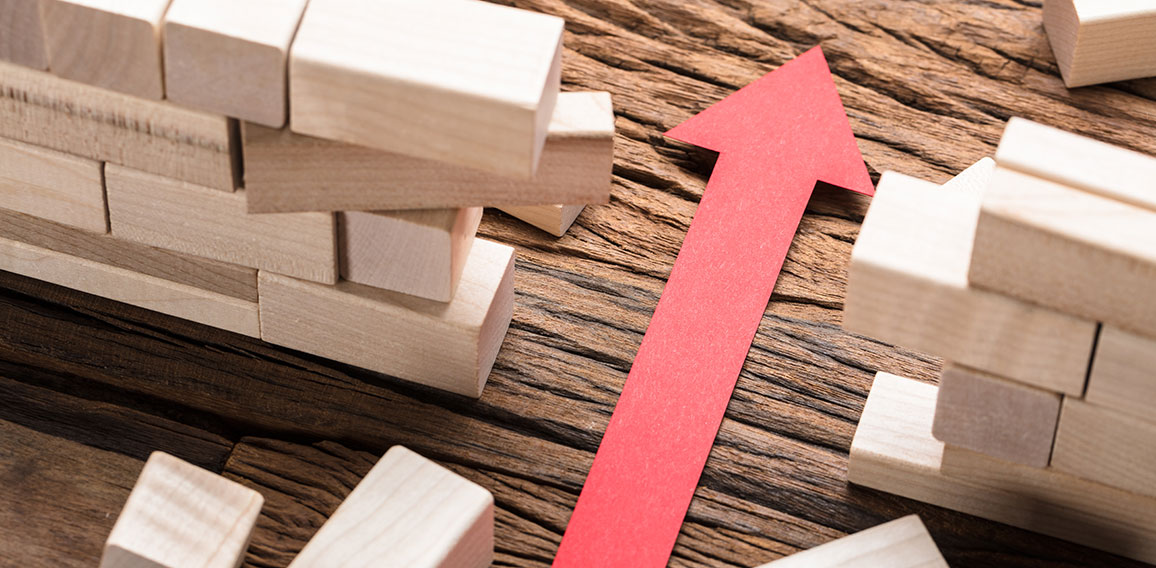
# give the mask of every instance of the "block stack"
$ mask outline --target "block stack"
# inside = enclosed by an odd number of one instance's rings
[[[608,202],[613,151],[613,113],[608,93],[559,93],[563,21],[559,18],[471,0],[3,0],[0,8],[0,167],[0,268],[464,395],[479,397],[510,321],[513,301],[513,248],[474,238],[485,206],[495,205],[561,236],[584,204]]]
[[[942,187],[892,173],[884,174],[852,254],[844,327],[890,343],[942,356],[947,360],[938,388],[881,373],[872,389],[851,452],[850,481],[1093,546],[1149,562],[1156,561],[1156,300],[1156,159],[1025,120],[1014,119],[1008,124],[994,161],[987,158]]]

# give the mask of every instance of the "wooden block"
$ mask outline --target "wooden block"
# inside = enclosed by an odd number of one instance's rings
[[[1148,563],[1156,562],[1156,500],[1048,469],[1039,469],[1007,462],[965,450],[945,446],[931,434],[937,387],[880,372],[876,377],[850,449],[849,482],[1082,544]]]
[[[1109,82],[1156,76],[1156,6],[1147,0],[1044,0],[1044,24],[1065,84],[1070,88]]]
[[[814,548],[764,565],[760,568],[874,568],[878,567],[899,568],[949,568],[945,560],[918,515],[910,515],[905,517],[859,532]]]
[[[0,139],[0,208],[17,211],[86,230],[101,233],[108,232],[101,162],[81,158],[15,141]]]
[[[936,355],[979,370],[1054,391],[1080,396],[1083,390],[1097,324],[969,286],[967,276],[981,196],[977,191],[956,191],[889,172],[881,180],[852,253],[843,324],[846,329],[890,343]]]
[[[1156,417],[1156,413],[1149,413],[1147,421],[1079,400],[1065,398],[1056,435],[1052,464],[1056,470],[1139,494],[1156,497],[1156,422],[1150,421]]]
[[[1156,409],[1156,339],[1133,334],[1113,326],[1106,325],[1101,328],[1089,377],[1085,399],[1090,403],[1109,408],[1140,418],[1152,420]]]
[[[138,97],[157,100],[165,98],[161,62],[161,23],[170,0],[40,0],[50,70],[57,76]]]
[[[493,559],[494,508],[492,495],[485,489],[402,446],[394,446],[383,456],[291,563],[289,568],[321,568],[353,566],[403,566],[413,568],[481,568],[490,566]]]
[[[584,209],[586,205],[542,205],[538,206],[515,206],[499,207],[500,210],[553,235],[559,237],[563,236],[579,215]]]
[[[341,277],[349,281],[447,303],[453,298],[482,217],[482,207],[471,208],[376,212],[345,212],[338,214],[340,267]]]
[[[239,141],[231,121],[225,117],[206,114],[163,102],[146,101],[69,81],[11,64],[0,62],[0,136],[96,160],[110,162],[230,192],[235,187],[234,168]]]
[[[1156,272],[1156,211],[1143,209],[1004,168],[997,168],[985,198],[978,224],[969,275],[970,284],[1053,309],[1156,336],[1156,303],[1150,295]]]
[[[287,69],[288,51],[308,0],[173,0],[165,17],[164,32],[164,65],[166,96],[169,100],[192,107],[276,128],[284,126],[287,120]]]
[[[4,33],[0,35],[0,60],[6,61],[39,70],[47,70],[48,63],[39,6],[40,0],[0,0],[0,28]]]
[[[549,128],[549,133],[535,178],[529,181],[491,174],[472,169],[291,133],[288,129],[274,130],[248,123],[244,124],[245,183],[251,212],[330,211],[356,210],[361,211],[485,206],[606,203],[609,199],[613,158],[614,116],[609,92],[560,93]]]
[[[473,0],[414,2],[410,0],[317,0],[310,3],[292,47],[289,64],[291,129],[295,132],[527,179],[535,173],[560,84],[561,42],[564,21],[560,18]]]
[[[512,317],[514,251],[510,247],[479,239],[473,244],[455,298],[447,304],[343,281],[334,286],[319,285],[263,271],[259,275],[262,338],[268,342],[361,367],[417,383],[473,397],[480,396]]]
[[[132,568],[145,567],[232,568],[241,565],[250,536],[264,501],[259,493],[218,475],[161,452],[154,452],[146,463],[106,543],[100,566],[104,568]]]
[[[978,452],[996,458],[1040,468],[1047,467],[1051,455],[1062,398],[1059,394],[1008,380],[953,364],[948,364],[943,371],[939,385],[935,416],[932,431],[935,438],[947,444]]]

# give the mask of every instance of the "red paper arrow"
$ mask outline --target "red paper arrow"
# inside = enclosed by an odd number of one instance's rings
[[[666,565],[739,374],[814,186],[818,180],[870,195],[874,190],[822,51],[816,47],[668,132],[668,136],[721,153],[628,377],[553,564],[556,568],[656,568]]]

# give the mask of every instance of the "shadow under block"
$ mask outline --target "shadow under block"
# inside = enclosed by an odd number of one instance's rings
[[[159,100],[165,97],[161,61],[161,24],[170,0],[41,0],[41,10],[50,68],[53,74],[71,80],[147,99]]]
[[[267,342],[368,369],[405,380],[472,397],[480,396],[511,320],[514,294],[513,283],[514,249],[477,238],[469,256],[456,294],[448,304],[343,281],[334,286],[320,285],[264,271],[259,272],[259,285],[262,337]]]
[[[1007,380],[948,363],[941,376],[932,431],[935,438],[945,443],[997,458],[1039,468],[1048,467],[1063,397],[1056,393]]]
[[[93,232],[104,233],[108,231],[101,162],[78,157],[14,141],[0,139],[0,208],[12,210]]]
[[[291,50],[289,67],[291,128],[294,132],[526,179],[534,175],[560,85],[562,18],[473,0],[414,2],[410,0],[314,0],[308,6]]]
[[[336,225],[333,213],[305,213],[250,215],[246,214],[244,192],[226,193],[114,165],[106,165],[105,174],[111,230],[115,237],[178,252],[329,284],[337,282]]]
[[[336,568],[348,566],[391,566],[415,568],[482,568],[490,566],[493,556],[494,509],[491,492],[402,446],[394,446],[382,457],[290,564],[290,568]]]
[[[292,133],[287,129],[275,130],[248,123],[243,124],[246,188],[249,212],[332,211],[365,211],[485,206],[607,203],[610,194],[615,125],[610,93],[601,92],[559,93],[536,175],[533,180],[517,179],[428,160]]]
[[[584,209],[586,205],[540,205],[538,206],[510,206],[498,208],[502,211],[531,225],[558,237],[562,237]]]
[[[760,568],[949,568],[923,523],[917,515],[910,515],[905,517],[865,530],[764,565]]]
[[[934,438],[931,432],[938,388],[913,380],[878,372],[851,446],[848,476],[851,483],[943,507],[1151,563],[1156,562],[1156,500],[1048,469],[1033,468],[946,446]]]
[[[50,74],[0,62],[0,136],[96,160],[114,163],[226,191],[233,191],[236,141],[228,118],[186,109],[169,103],[143,100],[58,78]]]
[[[39,6],[40,0],[0,0],[0,32],[0,60],[6,61],[38,70],[48,69],[48,64]]]
[[[939,356],[966,366],[1046,389],[1078,396],[1082,395],[1097,324],[969,286],[967,279],[981,194],[971,191],[955,191],[888,171],[882,177],[852,253],[843,324],[845,329],[890,343]]]
[[[235,482],[161,452],[154,452],[147,461],[106,543],[100,566],[104,568],[234,568],[240,564],[264,500],[260,494]]]
[[[1066,399],[1060,416],[1052,462],[1053,469],[1149,497],[1156,497],[1156,422],[1143,420],[1075,399]],[[1156,412],[1148,417],[1156,419]]]
[[[1149,420],[1156,420],[1156,340],[1127,332],[1113,326],[1105,325],[1101,329],[1094,358],[1089,376],[1085,400],[1090,403]]]
[[[165,17],[164,32],[164,63],[166,98],[179,104],[276,128],[284,126],[287,120],[287,68],[288,52],[308,0],[173,0]]]
[[[344,212],[338,214],[340,274],[348,281],[447,303],[453,298],[482,217],[482,207],[473,208],[422,210],[384,212]]]
[[[1044,0],[1044,23],[1051,46],[1065,83],[1070,88],[1122,80],[1156,76],[1156,6],[1148,0]]]
[[[1156,211],[1147,210],[1010,170],[997,168],[984,199],[978,224],[969,275],[970,284],[1080,317],[1118,326],[1156,337],[1156,304],[1151,295],[1156,276]]]

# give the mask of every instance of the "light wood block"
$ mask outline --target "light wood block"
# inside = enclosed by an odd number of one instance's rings
[[[500,210],[546,232],[558,237],[562,237],[584,209],[586,205],[541,205],[539,206],[515,206],[499,207]]]
[[[1060,417],[1051,466],[1059,471],[1136,493],[1156,498],[1156,420],[1156,413],[1150,413],[1147,421],[1075,399],[1065,399]]]
[[[494,507],[491,492],[402,446],[393,446],[376,464],[292,562],[290,568],[336,568],[350,566],[403,566],[411,568],[482,568],[490,566],[493,556]]]
[[[147,99],[159,100],[165,97],[161,63],[161,23],[170,0],[40,0],[50,69],[56,76]]]
[[[237,162],[233,154],[239,141],[229,119],[186,109],[169,103],[147,101],[70,81],[0,61],[0,137],[13,139],[83,157],[114,163],[230,192],[235,186],[234,166]]]
[[[146,463],[106,543],[100,566],[106,568],[233,568],[240,565],[264,500],[259,493],[223,477],[161,452],[154,452]]]
[[[482,217],[482,207],[471,208],[377,212],[344,212],[338,214],[341,277],[349,281],[447,303],[453,298]]]
[[[527,179],[534,175],[560,84],[562,18],[471,0],[447,0],[416,2],[409,0],[317,0],[310,3],[292,47],[289,64],[291,129],[295,132]]]
[[[401,379],[473,397],[480,396],[512,317],[514,249],[478,238],[472,247],[456,295],[448,304],[342,281],[335,286],[324,286],[263,271],[259,273],[262,338],[268,342],[387,374]]]
[[[852,483],[1067,540],[1149,563],[1156,562],[1156,500],[1048,469],[1033,468],[999,460],[965,450],[945,446],[931,434],[937,387],[880,372],[876,377],[851,446],[848,476]]]
[[[997,168],[985,198],[978,224],[968,280],[973,285],[1078,316],[1115,325],[1156,337],[1156,304],[1151,293],[1156,274],[1156,213],[1011,170]]]
[[[1085,399],[1090,403],[1109,408],[1140,418],[1152,420],[1156,417],[1156,339],[1133,334],[1106,324],[1101,328],[1089,378]]]
[[[1097,324],[969,286],[967,278],[981,196],[977,191],[957,191],[889,172],[881,180],[852,253],[843,324],[846,329],[890,343],[936,355],[976,369],[1046,389],[1078,396],[1082,395]]]
[[[949,568],[945,560],[918,515],[910,515],[860,532],[764,565],[761,568]]]
[[[289,49],[308,0],[173,0],[166,15],[164,27],[164,63],[166,96],[169,100],[198,109],[225,115],[275,128],[283,127],[287,121],[287,63]]]
[[[947,364],[941,377],[932,432],[937,439],[947,444],[978,452],[996,458],[1040,468],[1048,467],[1063,397],[1057,393],[1011,381],[953,364]]]
[[[192,255],[330,284],[337,282],[336,229],[334,215],[330,213],[302,213],[259,215],[246,215],[244,192],[226,193],[114,165],[106,165],[105,176],[112,233],[115,237]]]
[[[48,63],[39,6],[40,0],[0,0],[0,30],[4,30],[0,37],[0,60],[6,61],[39,70],[47,70]]]
[[[85,159],[15,141],[0,139],[0,208],[17,211],[93,232],[103,233],[108,231],[101,162]]]
[[[1148,0],[1044,0],[1044,24],[1058,65],[1066,85],[1070,88],[1122,80],[1156,76],[1156,6]]]
[[[248,123],[244,124],[245,183],[251,212],[332,211],[363,211],[484,206],[606,203],[609,199],[613,158],[614,118],[610,94],[602,92],[559,93],[535,179],[527,181],[423,159],[291,133],[288,129],[275,130]]]

